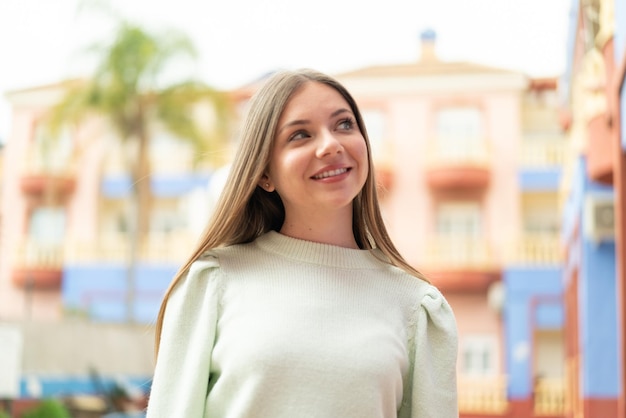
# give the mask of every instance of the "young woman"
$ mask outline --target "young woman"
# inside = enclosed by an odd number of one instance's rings
[[[355,101],[343,86],[329,76],[310,70],[275,73],[251,99],[234,162],[216,211],[195,253],[175,278],[164,299],[157,324],[157,360],[147,418],[316,418],[448,418],[457,417],[456,376],[457,335],[453,313],[441,293],[402,259],[387,234],[379,211],[370,149],[365,127]]]

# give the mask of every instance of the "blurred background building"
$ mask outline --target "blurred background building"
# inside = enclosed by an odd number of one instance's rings
[[[625,417],[624,373],[626,362],[623,338],[625,326],[625,153],[623,81],[626,64],[626,32],[614,22],[626,22],[626,7],[613,0],[572,0],[568,71],[560,78],[531,78],[522,73],[463,62],[444,62],[437,57],[435,31],[423,31],[415,62],[369,67],[334,75],[353,93],[363,113],[372,146],[383,212],[390,234],[402,254],[442,290],[455,311],[459,329],[459,405],[462,417]],[[97,385],[123,381],[147,393],[153,362],[153,324],[165,289],[201,231],[223,179],[232,139],[228,133],[214,150],[221,156],[196,165],[194,148],[163,129],[156,129],[149,148],[151,211],[142,215],[150,228],[137,244],[134,262],[129,217],[132,207],[128,154],[132,153],[102,119],[92,117],[58,135],[52,148],[44,138],[43,117],[73,82],[9,92],[13,112],[12,130],[3,151],[0,239],[0,326],[18,333],[13,346],[22,346],[13,398],[26,399],[99,392]],[[226,93],[234,109],[243,109],[257,82]],[[199,121],[212,124],[206,112]],[[129,264],[135,274],[129,282]]]
[[[624,81],[626,66],[626,6],[623,1],[607,0],[577,0],[573,1],[570,18],[567,68],[561,80],[563,107],[562,125],[567,130],[568,148],[561,191],[562,207],[562,241],[565,257],[563,280],[566,315],[566,354],[568,417],[626,417],[625,395],[626,355],[624,336],[626,324],[626,249],[624,242],[626,235],[626,197],[625,151],[626,147]]]
[[[436,33],[426,30],[421,37],[421,55],[414,63],[366,68],[337,76],[355,96],[362,109],[371,140],[378,177],[382,179],[383,212],[392,237],[409,262],[423,271],[443,291],[456,313],[460,336],[459,367],[460,410],[464,416],[562,416],[564,403],[563,317],[559,231],[558,191],[564,153],[565,137],[558,123],[558,96],[556,79],[530,79],[521,73],[462,62],[442,62],[436,56]]]

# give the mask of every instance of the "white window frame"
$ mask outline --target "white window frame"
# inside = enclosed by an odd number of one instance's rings
[[[492,377],[497,375],[497,358],[498,350],[497,339],[495,335],[482,334],[466,335],[461,339],[460,350],[460,373],[466,377]]]

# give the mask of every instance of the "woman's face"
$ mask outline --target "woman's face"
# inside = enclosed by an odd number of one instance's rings
[[[307,82],[292,96],[279,119],[268,174],[271,185],[278,193],[285,207],[285,213],[287,217],[313,211],[342,209],[351,210],[353,200],[364,186],[368,172],[368,160],[366,144],[357,124],[355,116],[346,100],[334,88],[318,82]]]

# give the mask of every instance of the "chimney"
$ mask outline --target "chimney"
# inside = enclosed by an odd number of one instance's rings
[[[421,53],[419,61],[424,62],[431,62],[438,61],[436,50],[436,32],[431,29],[427,29],[422,31],[420,35],[421,45]]]

